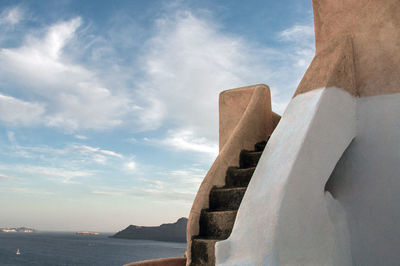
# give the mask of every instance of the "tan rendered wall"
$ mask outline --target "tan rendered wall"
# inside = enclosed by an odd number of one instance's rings
[[[247,108],[253,94],[253,90],[247,87],[231,90],[225,91],[220,94],[219,99],[219,150],[221,151],[225,143],[227,142],[233,131],[238,124],[243,115]]]
[[[273,131],[277,126],[280,121],[281,117],[281,116],[273,112],[272,113],[272,117]]]
[[[186,258],[163,258],[161,259],[149,260],[131,263],[129,264],[124,265],[126,266],[184,266],[186,263]]]
[[[268,86],[264,85],[256,85],[225,91],[220,94],[220,152],[214,163],[201,184],[190,212],[187,230],[187,265],[191,264],[191,245],[192,237],[198,235],[199,231],[199,222],[201,210],[209,207],[209,193],[214,186],[221,187],[225,185],[225,179],[226,171],[229,166],[239,166],[239,152],[244,149],[253,149],[255,143],[265,140],[273,132],[274,122],[278,121],[278,116],[274,113],[274,121],[271,108],[270,91]]]
[[[313,0],[316,47],[316,56],[298,88],[295,95],[324,87],[336,87],[344,89],[355,95],[363,97],[400,92],[400,0],[395,0]],[[354,81],[349,78],[349,73],[354,76]]]

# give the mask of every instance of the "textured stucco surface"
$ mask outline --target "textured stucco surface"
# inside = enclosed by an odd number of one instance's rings
[[[218,265],[351,265],[351,258],[346,221],[344,211],[340,204],[324,191],[325,184],[340,157],[355,135],[355,127],[356,99],[344,90],[335,88],[315,90],[301,94],[292,100],[272,135],[260,160],[241,204],[231,236],[227,240],[216,243],[216,257]]]
[[[252,149],[255,143],[265,140],[272,133],[274,121],[277,119],[273,119],[271,107],[270,92],[269,87],[265,85],[256,85],[225,91],[219,96],[224,99],[229,99],[229,101],[220,100],[220,119],[225,120],[224,113],[228,116],[227,120],[231,122],[226,124],[222,123],[230,133],[229,137],[223,142],[223,146],[215,161],[203,180],[197,193],[190,212],[187,228],[187,265],[191,264],[191,247],[192,237],[199,234],[199,221],[202,209],[208,208],[209,204],[209,195],[211,190],[214,186],[221,187],[225,185],[225,178],[226,172],[229,166],[238,166],[240,151],[244,149]],[[245,100],[241,99],[241,95],[246,95],[251,94],[250,101],[247,95]],[[236,117],[241,113],[240,120]],[[237,105],[231,104],[236,101]],[[227,107],[229,112],[224,111]],[[233,118],[229,116],[233,113]]]
[[[255,86],[249,86],[251,87],[246,87],[223,91],[219,97],[219,146],[220,152],[227,141],[228,141],[239,122],[242,119],[243,115],[247,108],[253,94],[253,89],[249,89]],[[272,127],[275,128],[279,122],[280,116],[272,111]],[[265,128],[266,132],[272,130],[269,128]],[[271,125],[268,123],[268,127]]]
[[[161,258],[163,259],[158,259],[150,260],[135,262],[128,264],[124,265],[127,266],[182,266],[186,265],[186,258]]]
[[[400,114],[400,94],[393,94],[358,99],[357,107],[357,135],[339,162],[329,182],[329,189],[345,210],[351,234],[351,248],[355,265],[399,265],[400,259]]]
[[[327,46],[315,56],[312,61],[300,83],[293,97],[295,97],[299,94],[309,91],[313,89],[321,88],[338,87],[343,89],[355,96],[359,96],[356,85],[356,79],[354,61],[354,57],[352,39],[346,35],[346,37],[331,43]]]
[[[242,117],[244,113],[247,108],[253,94],[253,90],[249,90],[247,86],[243,88],[239,88],[234,90],[230,90],[220,93],[219,98],[219,150],[221,151],[224,145],[228,140],[237,125]]]
[[[321,54],[331,50],[330,55],[309,66],[314,71],[307,71],[305,79],[315,80],[314,74],[323,78],[320,72],[326,65],[333,65],[342,57],[352,52],[354,61],[356,92],[361,97],[400,92],[400,4],[399,0],[313,0],[314,19],[316,38],[316,58]],[[326,80],[319,81],[301,85],[298,92],[301,93],[320,88],[320,82],[329,82]],[[352,45],[352,51],[348,50],[343,54],[340,50],[333,48],[332,44],[344,42],[350,38]],[[343,80],[340,75],[346,76],[348,72],[343,72],[333,78],[338,80],[338,84],[332,83],[327,85],[346,89],[348,88],[339,82]]]

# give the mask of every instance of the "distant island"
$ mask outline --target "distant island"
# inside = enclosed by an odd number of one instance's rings
[[[75,233],[77,234],[75,235],[99,235],[99,233],[97,232],[84,231],[80,231]]]
[[[112,236],[112,238],[133,239],[151,240],[171,242],[186,242],[186,229],[188,218],[180,218],[174,223],[163,224],[159,226],[151,226],[149,227],[145,226],[129,225],[128,227]]]
[[[39,231],[34,229],[23,227],[18,227],[16,228],[0,228],[0,232],[7,233],[34,233]]]

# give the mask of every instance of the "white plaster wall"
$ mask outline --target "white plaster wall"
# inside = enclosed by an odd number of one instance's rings
[[[310,91],[294,98],[289,105],[268,143],[250,183],[239,210],[231,236],[227,240],[216,243],[216,259],[218,265],[351,265],[351,257],[345,213],[339,202],[331,198],[329,193],[324,193],[324,186],[341,155],[355,135],[355,118],[356,106],[355,99],[345,91],[335,88]]]
[[[353,264],[366,266],[373,265],[400,265],[400,94],[391,94],[358,99],[357,108],[357,136],[337,165],[330,181],[330,190],[344,208],[347,215],[351,236],[351,246],[353,257]]]

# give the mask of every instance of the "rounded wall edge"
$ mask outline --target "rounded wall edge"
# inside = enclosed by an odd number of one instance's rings
[[[238,165],[240,151],[244,149],[252,149],[255,143],[265,140],[272,132],[273,126],[270,92],[269,87],[265,85],[254,85],[225,91],[220,94],[220,99],[226,95],[240,93],[244,91],[253,91],[247,106],[232,132],[216,159],[212,166],[203,180],[197,193],[190,212],[187,228],[187,261],[186,265],[190,265],[191,261],[191,245],[192,237],[198,235],[199,231],[199,221],[201,210],[208,207],[209,193],[214,186],[225,186],[225,175],[228,167]]]
[[[221,151],[226,142],[227,142],[233,131],[238,124],[249,104],[256,88],[263,88],[268,91],[268,94],[270,94],[270,90],[268,86],[264,84],[257,84],[257,85],[242,87],[223,91],[219,95],[219,150]],[[266,96],[269,98],[271,96]]]

